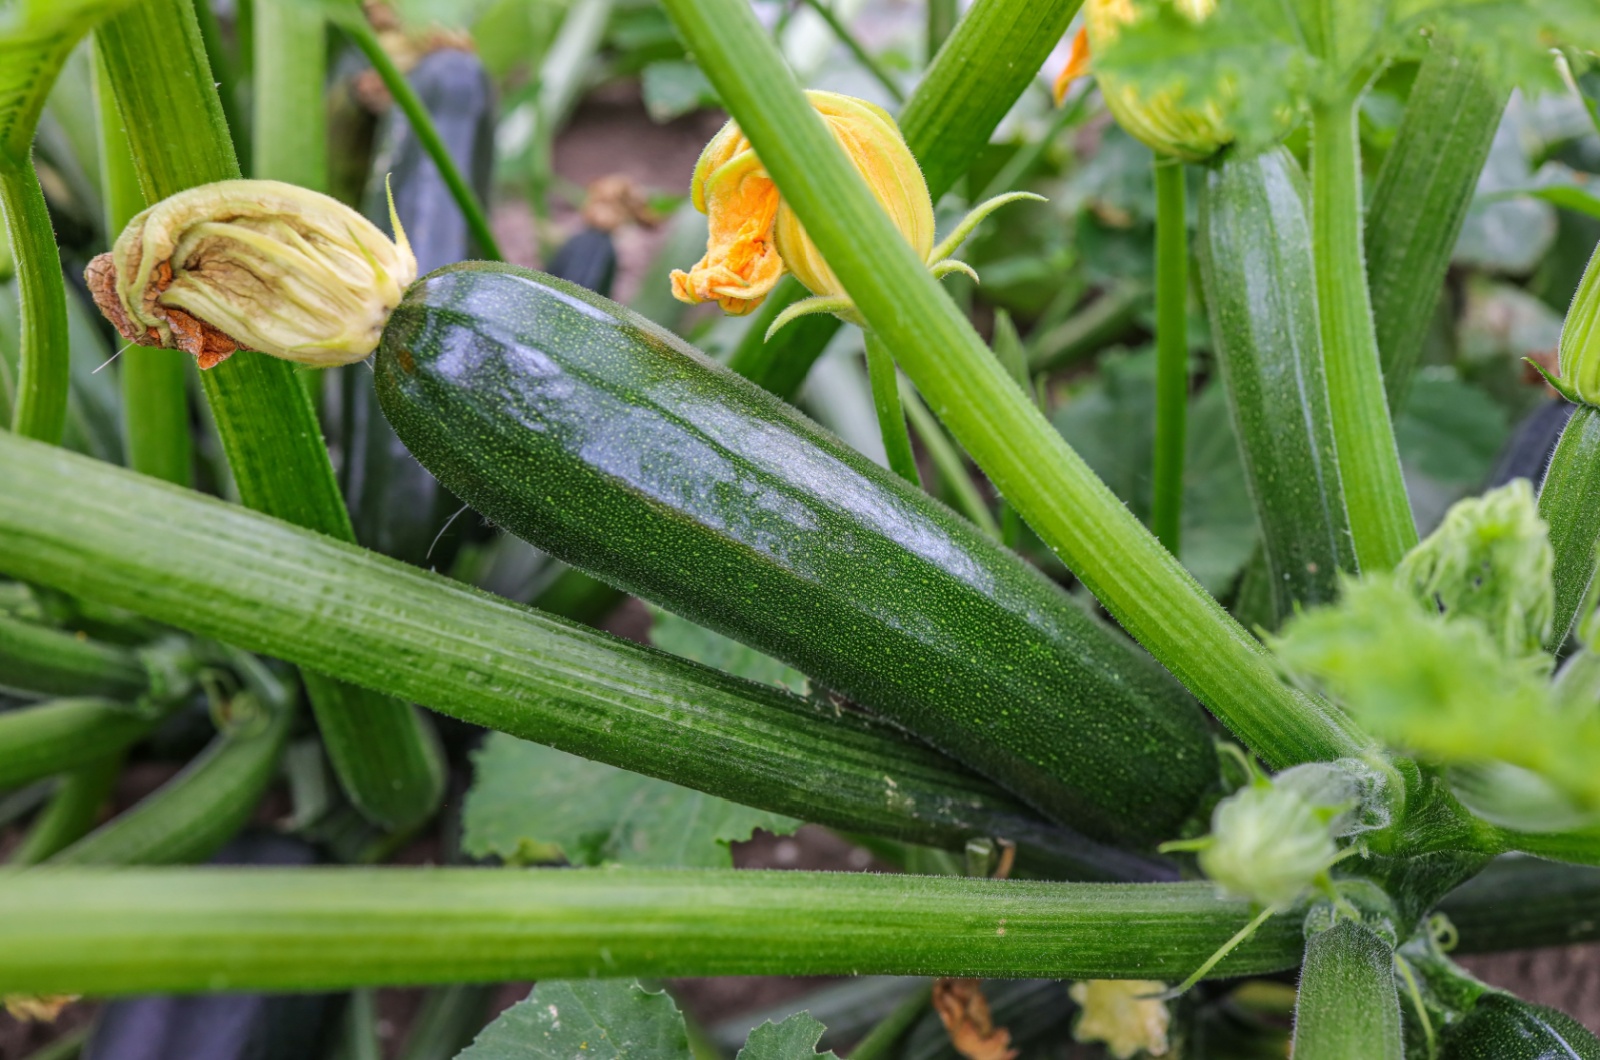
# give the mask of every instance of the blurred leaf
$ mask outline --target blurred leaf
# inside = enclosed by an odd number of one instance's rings
[[[1406,408],[1394,424],[1402,459],[1407,467],[1445,484],[1472,487],[1484,481],[1510,432],[1507,414],[1486,393],[1459,380],[1450,369],[1428,369],[1418,376]]]
[[[574,865],[622,864],[685,867],[732,867],[729,843],[748,839],[757,827],[780,835],[794,831],[800,821],[745,806],[495,732],[473,756],[475,779],[463,809],[463,849],[475,858],[494,854],[516,863],[547,861],[558,851]]]
[[[1533,270],[1556,237],[1556,218],[1553,206],[1515,194],[1533,185],[1534,177],[1528,153],[1536,138],[1528,128],[1532,118],[1521,98],[1513,98],[1495,135],[1474,199],[1453,254],[1453,263],[1506,274],[1523,275]]]
[[[1251,556],[1258,530],[1222,387],[1213,384],[1190,401],[1183,520],[1183,562],[1212,594],[1223,593]],[[1058,430],[1121,499],[1144,521],[1149,518],[1153,446],[1155,357],[1149,350],[1137,354],[1106,357],[1098,380],[1069,397],[1053,418]]]
[[[720,106],[720,100],[704,73],[694,64],[684,61],[664,61],[653,63],[643,69],[641,83],[643,100],[652,120],[662,124],[699,109]]]
[[[662,650],[745,679],[778,686],[801,695],[809,693],[809,683],[804,675],[782,663],[736,641],[700,626],[662,609],[651,606],[652,622],[650,633],[650,643]]]
[[[0,8],[0,153],[16,164],[25,164],[34,132],[52,82],[75,45],[97,21],[115,12],[129,0],[19,0]]]
[[[1515,360],[1556,350],[1562,326],[1562,316],[1540,299],[1518,286],[1479,275],[1468,276],[1464,290],[1464,305],[1456,326],[1461,358],[1468,363]]]
[[[820,1055],[815,1048],[825,1029],[824,1025],[815,1019],[807,1012],[800,1012],[777,1024],[767,1022],[754,1029],[738,1054],[737,1060],[812,1060]],[[838,1059],[830,1051],[819,1056]]]
[[[541,981],[524,1001],[518,1002],[489,1024],[456,1060],[644,1060],[687,1060],[691,1057],[684,1020],[670,996],[663,991],[651,992],[633,980]]]

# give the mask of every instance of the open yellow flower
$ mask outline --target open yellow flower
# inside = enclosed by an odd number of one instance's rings
[[[772,325],[772,332],[801,315],[828,311],[856,323],[862,323],[840,282],[770,178],[751,145],[735,123],[731,121],[706,145],[692,177],[691,202],[709,217],[707,253],[690,270],[671,273],[672,295],[690,304],[714,301],[726,312],[740,316],[757,308],[785,274],[790,272],[815,295],[788,308]],[[894,119],[881,108],[851,96],[810,90],[806,95],[906,240],[937,276],[971,269],[947,257],[985,215],[1004,203],[1032,195],[1003,195],[975,209],[950,237],[936,246],[933,205],[923,176]]]
[[[1098,75],[1102,94],[1110,111],[1124,130],[1156,151],[1188,161],[1204,161],[1232,141],[1225,114],[1226,100],[1208,100],[1200,106],[1181,106],[1182,89],[1179,85],[1147,95],[1115,78]],[[1133,0],[1087,0],[1084,8],[1085,24],[1074,40],[1071,58],[1054,85],[1058,103],[1071,83],[1089,71],[1091,55],[1112,45],[1122,29],[1141,15]],[[1193,22],[1202,22],[1216,10],[1218,0],[1178,0],[1176,7]]]

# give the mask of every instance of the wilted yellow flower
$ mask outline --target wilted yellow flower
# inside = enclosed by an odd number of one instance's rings
[[[691,196],[694,206],[707,214],[710,230],[706,255],[687,272],[673,271],[671,278],[675,297],[692,304],[715,300],[728,314],[743,314],[755,309],[788,270],[817,296],[841,295],[839,283],[766,172],[751,145],[735,123],[730,121],[705,148],[692,177]],[[879,107],[853,97],[812,90],[806,94],[890,217],[920,257],[926,258],[934,244],[933,208],[926,183],[894,120]]]
[[[1097,76],[1107,106],[1124,130],[1156,151],[1193,162],[1207,159],[1231,141],[1222,101],[1209,100],[1199,106],[1181,106],[1179,101],[1184,93],[1179,85],[1146,96],[1134,87],[1102,74]],[[1054,87],[1058,103],[1064,96],[1069,84],[1089,70],[1091,53],[1102,52],[1113,43],[1123,27],[1135,21],[1141,13],[1133,0],[1087,0],[1084,7],[1085,24],[1074,41],[1072,55]],[[1218,0],[1175,0],[1175,6],[1193,22],[1205,21],[1216,9]]]
[[[168,198],[136,215],[108,253],[93,260],[85,275],[98,306],[126,338],[138,344],[182,349],[197,357],[201,369],[212,367],[239,349],[249,349],[319,368],[359,361],[376,349],[384,323],[417,273],[416,261],[390,205],[395,242],[355,211],[324,195],[277,181],[237,180],[203,185]]]
[[[1167,1056],[1169,1049],[1168,1030],[1171,1021],[1167,1004],[1159,997],[1167,987],[1164,982],[1143,980],[1091,980],[1072,984],[1068,993],[1082,1010],[1072,1032],[1076,1041],[1087,1043],[1100,1042],[1105,1044],[1110,1055],[1118,1060],[1130,1060],[1141,1052],[1153,1057]]]

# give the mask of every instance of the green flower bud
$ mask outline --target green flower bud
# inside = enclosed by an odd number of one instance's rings
[[[1213,811],[1211,836],[1193,845],[1198,849],[1200,868],[1225,892],[1270,907],[1287,907],[1314,885],[1341,856],[1335,837],[1382,823],[1361,821],[1353,814],[1362,804],[1363,782],[1338,765],[1314,764],[1293,768],[1271,779],[1259,777],[1250,785],[1221,801]]]
[[[251,349],[318,368],[360,361],[376,348],[384,324],[417,273],[416,262],[390,205],[395,242],[357,212],[324,195],[277,181],[239,180],[202,185],[166,199],[135,216],[109,252],[94,259],[85,276],[97,304],[124,337],[138,344],[182,349],[197,357],[201,369],[210,368],[240,349]]]
[[[1410,552],[1398,566],[1397,575],[1428,609],[1439,605],[1450,618],[1473,617],[1482,622],[1510,659],[1538,653],[1550,630],[1554,615],[1553,554],[1546,523],[1540,518],[1532,485],[1525,479],[1517,479],[1498,489],[1457,503],[1448,512],[1437,530]]]
[[[1592,405],[1600,406],[1600,247],[1589,263],[1564,323],[1560,339],[1558,361],[1560,387],[1570,399]]]

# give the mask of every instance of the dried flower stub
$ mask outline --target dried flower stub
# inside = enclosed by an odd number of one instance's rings
[[[391,207],[394,241],[359,213],[322,194],[277,181],[239,180],[202,185],[164,200],[135,216],[109,253],[96,257],[85,273],[97,305],[125,338],[138,344],[181,349],[197,357],[201,369],[211,368],[239,349],[255,350],[312,367],[329,367],[358,361],[374,351],[389,315],[417,274],[417,264]]]

